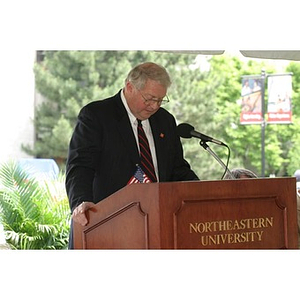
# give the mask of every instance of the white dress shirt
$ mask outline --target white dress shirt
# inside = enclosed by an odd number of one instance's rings
[[[156,152],[153,136],[151,129],[151,127],[148,119],[142,121],[142,125],[145,133],[148,140],[151,153],[155,171],[157,179],[159,182],[157,161]],[[137,146],[139,150],[139,145],[137,127],[138,123],[136,117],[133,115],[128,106],[123,90],[121,92],[121,98],[124,105],[128,114],[131,124],[136,140]]]

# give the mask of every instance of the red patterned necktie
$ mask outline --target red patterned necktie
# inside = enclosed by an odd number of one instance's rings
[[[152,182],[157,182],[157,179],[155,173],[153,162],[149,145],[148,140],[142,126],[141,120],[137,119],[138,123],[138,135],[140,151],[141,165],[142,168],[144,172]]]

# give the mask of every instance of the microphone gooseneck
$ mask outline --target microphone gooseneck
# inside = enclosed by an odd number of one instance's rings
[[[220,141],[208,136],[194,130],[194,127],[189,124],[185,123],[184,123],[177,125],[177,133],[180,137],[185,138],[190,138],[195,137],[199,139],[200,139],[200,145],[214,157],[220,164],[225,170],[222,178],[222,180],[227,171],[231,179],[235,179],[235,178],[228,168],[229,161],[230,155],[230,149],[227,145]],[[228,150],[227,166],[222,161],[210,148],[206,143],[206,142],[210,142],[214,143],[218,145],[225,146]]]
[[[184,138],[188,138],[195,137],[200,139],[201,141],[206,142],[211,142],[219,145],[226,146],[224,143],[209,136],[203,134],[199,132],[194,130],[194,127],[189,124],[185,123],[184,123],[177,125],[177,133],[180,137]]]

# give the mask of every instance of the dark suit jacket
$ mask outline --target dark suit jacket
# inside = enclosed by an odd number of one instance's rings
[[[140,163],[139,154],[135,138],[130,121],[119,92],[114,96],[104,100],[92,102],[82,108],[78,117],[78,121],[71,139],[70,144],[66,172],[66,187],[70,203],[71,210],[84,201],[93,201],[95,204],[125,186],[136,170],[136,165]],[[162,107],[153,115],[149,119],[155,143],[157,158],[159,177],[159,182],[174,181],[198,180],[198,176],[191,170],[189,164],[184,160],[182,146],[179,138],[176,133],[176,125],[174,117],[164,109]]]

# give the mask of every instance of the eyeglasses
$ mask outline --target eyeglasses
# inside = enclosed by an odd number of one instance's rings
[[[167,95],[165,97],[167,98],[159,99],[158,99],[154,97],[152,97],[149,99],[146,98],[139,89],[137,89],[143,98],[146,105],[147,104],[152,104],[150,105],[157,104],[155,105],[160,106],[169,102],[170,101]]]

